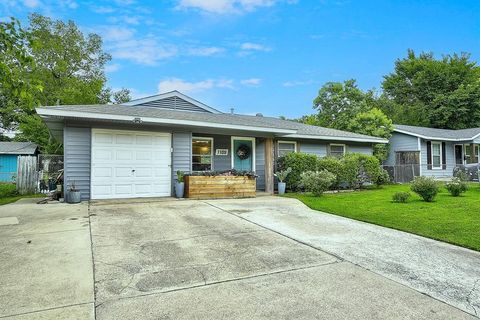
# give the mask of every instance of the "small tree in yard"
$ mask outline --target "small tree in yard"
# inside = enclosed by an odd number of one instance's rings
[[[332,173],[326,170],[320,171],[309,171],[305,172],[300,175],[300,185],[308,192],[312,192],[316,196],[320,196],[324,192],[328,190],[336,180],[336,176]]]
[[[422,197],[424,201],[428,202],[432,202],[438,193],[439,189],[438,183],[431,177],[420,176],[415,178],[411,184],[411,190],[416,193],[421,197]]]

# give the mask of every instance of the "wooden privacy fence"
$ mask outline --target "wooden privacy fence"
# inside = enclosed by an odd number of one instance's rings
[[[19,194],[32,194],[37,192],[38,175],[37,168],[37,157],[33,156],[18,156],[17,161],[17,176],[16,187]]]

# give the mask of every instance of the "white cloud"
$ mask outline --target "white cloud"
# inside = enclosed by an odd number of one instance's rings
[[[40,5],[40,1],[38,0],[24,0],[23,3],[26,7],[31,8],[35,8],[39,6]]]
[[[224,48],[216,47],[199,47],[195,48],[188,49],[189,55],[196,56],[211,56],[219,54],[224,52],[225,50]]]
[[[115,9],[113,7],[107,6],[93,6],[89,8],[96,13],[103,14],[111,13],[115,12]]]
[[[135,30],[129,28],[123,27],[111,26],[107,26],[109,27],[100,27],[99,30],[105,42],[109,42],[122,41],[132,39],[135,32]]]
[[[295,81],[287,81],[282,84],[282,86],[287,87],[293,87],[300,86],[311,85],[315,83],[313,80],[309,80],[301,81],[293,80]]]
[[[262,80],[258,78],[251,78],[249,79],[245,79],[240,81],[240,82],[242,85],[251,86],[258,86],[260,85]]]
[[[158,87],[158,91],[161,93],[177,90],[181,92],[186,93],[199,92],[209,90],[215,88],[225,88],[234,89],[233,80],[229,79],[208,79],[196,82],[190,82],[177,78],[169,78],[163,80],[159,82]]]
[[[269,7],[274,5],[279,0],[179,0],[178,3],[177,8],[182,9],[194,9],[209,13],[219,14],[240,13],[253,11],[260,7]]]
[[[121,68],[120,64],[109,64],[105,66],[105,72],[108,73],[112,73],[117,71]]]
[[[261,44],[249,42],[245,42],[240,45],[240,49],[244,51],[262,51],[266,52],[271,50],[272,49],[268,47]]]

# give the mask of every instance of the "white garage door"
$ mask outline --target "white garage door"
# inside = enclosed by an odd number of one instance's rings
[[[171,195],[171,135],[167,133],[158,133],[118,130],[92,129],[92,152],[91,199],[131,198],[142,197],[158,197]]]

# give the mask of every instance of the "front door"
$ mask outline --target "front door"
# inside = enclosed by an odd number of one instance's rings
[[[455,145],[455,163],[458,165],[463,165],[464,161],[463,150],[463,145]]]
[[[235,170],[240,171],[255,171],[255,138],[232,137],[232,166]]]

